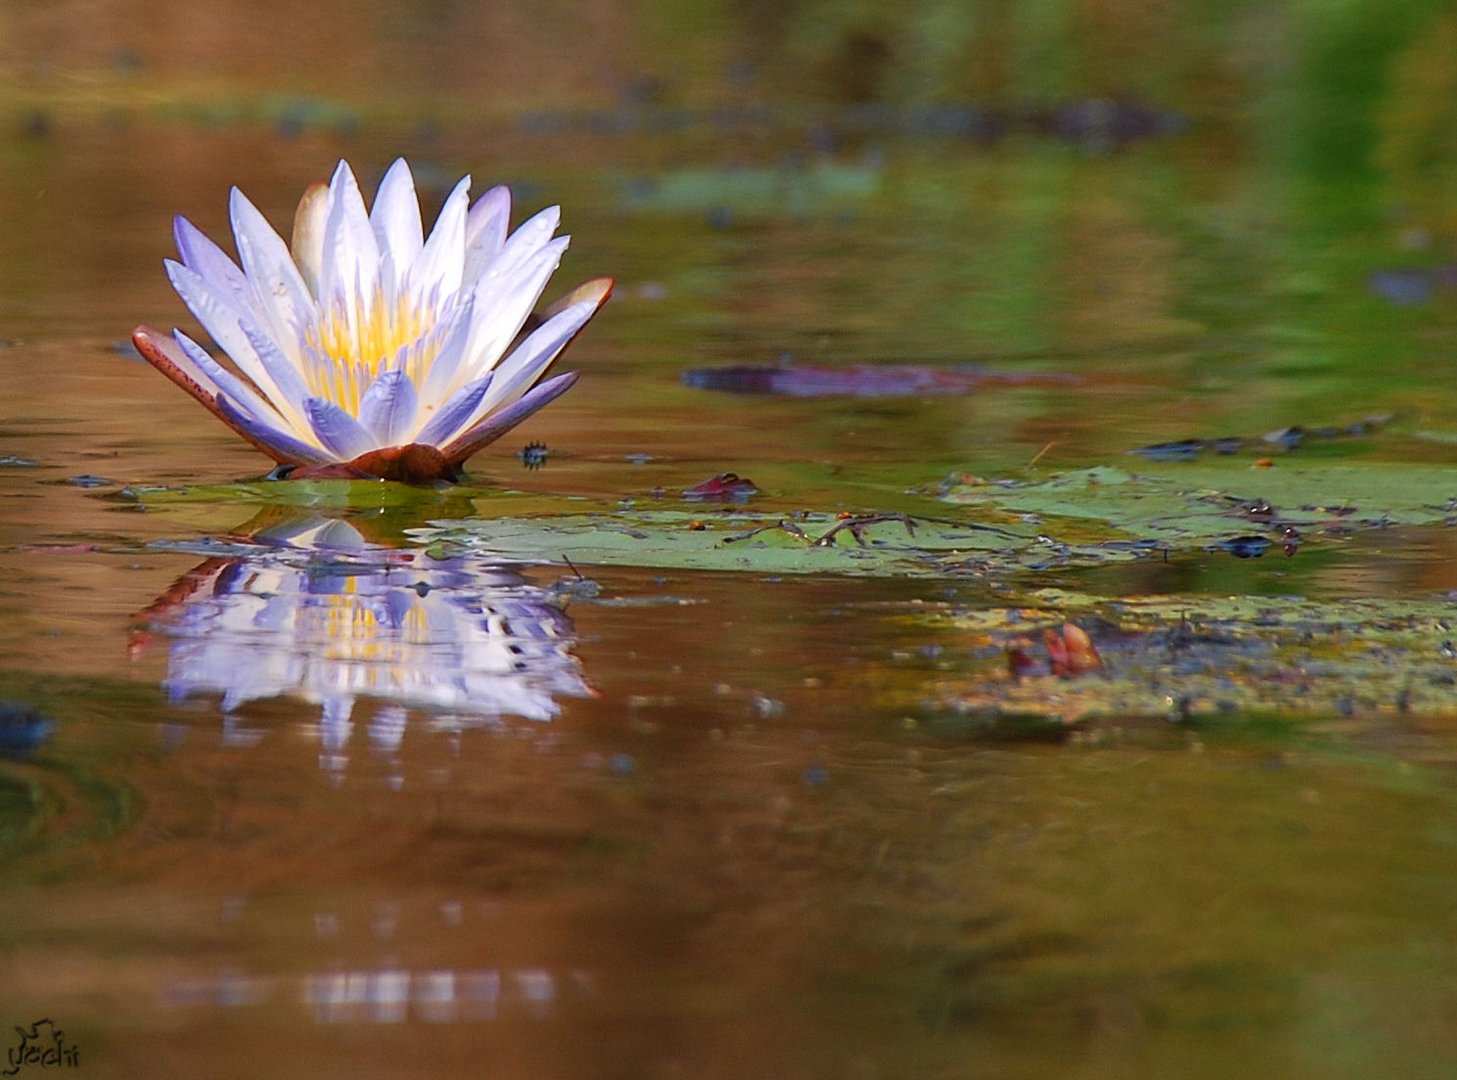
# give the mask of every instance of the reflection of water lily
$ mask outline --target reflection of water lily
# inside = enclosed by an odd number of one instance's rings
[[[509,192],[498,186],[468,205],[468,176],[454,188],[426,239],[410,169],[401,159],[389,169],[368,212],[351,169],[342,161],[329,184],[307,190],[295,215],[291,250],[240,191],[232,192],[231,216],[241,267],[185,219],[176,219],[175,232],[181,262],[167,261],[168,274],[182,299],[237,368],[222,365],[180,330],[172,337],[143,325],[133,336],[145,358],[251,443],[278,462],[314,475],[373,475],[415,481],[453,477],[465,460],[568,389],[577,378],[573,372],[536,382],[610,295],[610,279],[588,281],[536,317],[531,312],[567,246],[568,237],[554,238],[560,210],[544,209],[508,236]]]
[[[175,700],[201,693],[221,693],[224,712],[230,714],[249,700],[291,694],[322,705],[321,736],[327,750],[337,750],[348,737],[354,700],[365,696],[385,702],[370,726],[371,742],[398,745],[405,705],[467,717],[492,718],[508,715],[547,721],[560,712],[556,697],[590,695],[572,652],[573,624],[547,593],[510,568],[369,547],[348,524],[314,519],[268,531],[275,546],[259,548],[257,556],[208,559],[138,618],[170,638],[166,688]]]

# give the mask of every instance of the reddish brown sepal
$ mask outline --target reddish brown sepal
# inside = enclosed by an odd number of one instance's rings
[[[154,367],[200,403],[216,418],[261,452],[280,464],[289,464],[291,459],[263,443],[232,421],[219,407],[213,394],[200,385],[167,354],[167,349],[177,347],[170,344],[171,339],[161,331],[145,325],[139,325],[133,331],[132,340],[141,355]]]
[[[459,479],[459,471],[437,447],[416,443],[370,451],[348,462],[300,467],[289,474],[289,479],[380,479],[412,484],[426,484],[440,482],[454,482]]]
[[[608,277],[599,277],[580,284],[538,312],[533,312],[528,318],[507,352],[511,351],[532,332],[555,315],[577,303],[588,300],[595,300],[599,307],[609,299],[615,287],[615,279]],[[560,350],[565,351],[566,345]]]

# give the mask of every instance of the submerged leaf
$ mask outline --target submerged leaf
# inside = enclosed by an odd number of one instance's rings
[[[968,393],[989,385],[1020,385],[1076,382],[1071,376],[995,370],[971,365],[863,364],[840,367],[822,367],[792,364],[788,365],[741,365],[684,371],[683,382],[693,388],[745,394],[771,394],[795,397],[849,396],[858,397],[888,397],[933,396]]]
[[[889,690],[882,705],[976,718],[996,728],[1000,717],[1041,716],[1070,723],[1102,720],[1122,724],[1141,718],[1180,722],[1238,714],[1389,717],[1396,714],[1457,716],[1457,650],[1450,645],[1451,599],[1317,601],[1283,597],[1176,595],[1110,601],[1104,597],[1043,589],[1024,594],[1025,605],[949,610],[911,609],[906,618],[934,629],[952,627],[962,639],[988,646],[973,649],[929,688],[920,683],[902,700]],[[1040,631],[1048,648],[1049,668],[1040,666],[1027,636]],[[1076,671],[1078,655],[1098,670],[1098,678],[1066,679]]]

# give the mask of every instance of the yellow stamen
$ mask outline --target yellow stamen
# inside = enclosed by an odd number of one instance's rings
[[[387,365],[392,365],[401,348],[420,342],[435,325],[434,311],[414,304],[404,295],[387,301],[378,287],[367,301],[357,294],[351,298],[336,296],[324,309],[318,322],[306,329],[305,342],[327,364],[309,365],[303,374],[310,391],[337,404],[352,415],[358,415],[361,394]],[[414,350],[405,372],[418,387],[429,367],[439,342]]]

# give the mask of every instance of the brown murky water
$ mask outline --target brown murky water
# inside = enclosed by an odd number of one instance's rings
[[[87,98],[13,126],[0,185],[0,629],[0,699],[45,718],[10,722],[0,779],[0,1030],[50,1019],[83,1076],[1142,1077],[1449,1075],[1457,1065],[1457,828],[1452,721],[1379,712],[1293,718],[1229,716],[1201,725],[1112,717],[1065,739],[973,730],[922,699],[972,663],[973,645],[933,616],[1002,602],[990,583],[613,569],[507,564],[412,546],[403,529],[430,520],[660,500],[726,469],[761,487],[750,508],[947,511],[924,494],[950,473],[1098,464],[1148,442],[1401,414],[1390,435],[1330,452],[1442,460],[1446,446],[1416,436],[1457,426],[1429,359],[1455,340],[1451,308],[1392,309],[1366,294],[1351,254],[1319,245],[1304,210],[1266,203],[1267,166],[1227,153],[1227,128],[1100,155],[1045,139],[1001,144],[880,130],[807,158],[804,125],[695,117],[645,130],[640,113],[541,113],[515,124],[448,114],[438,128],[400,116],[160,111],[134,98],[110,110]],[[302,188],[346,152],[371,180],[402,149],[423,166],[436,200],[461,171],[516,184],[519,213],[560,200],[574,243],[558,285],[612,272],[620,292],[570,357],[582,384],[473,466],[475,479],[517,492],[384,511],[269,508],[269,545],[238,546],[260,509],[225,497],[154,503],[136,492],[256,478],[265,465],[122,345],[134,322],[170,325],[184,316],[160,269],[176,212],[221,238],[227,187],[238,183],[278,222]],[[1457,584],[1441,530],[1353,540],[1336,554],[1244,565],[1221,553],[1046,581],[1103,591],[1439,597]],[[821,364],[971,362],[1072,380],[1005,383],[959,395],[851,399],[721,395],[683,385],[684,369],[781,358]],[[1322,368],[1312,336],[1326,313],[1359,308],[1366,322],[1330,328],[1335,358]],[[553,448],[545,469],[527,472],[513,452],[529,438]],[[1383,334],[1394,344],[1378,378],[1361,351]],[[177,76],[149,52],[143,70]]]

